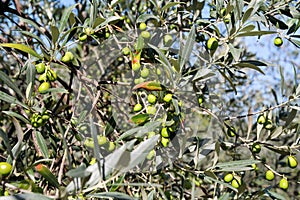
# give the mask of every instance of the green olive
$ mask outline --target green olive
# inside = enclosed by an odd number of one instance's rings
[[[170,141],[168,138],[166,138],[162,137],[161,140],[161,144],[164,146],[162,147],[167,147]]]
[[[114,150],[115,149],[115,145],[114,142],[109,142],[108,152],[109,150],[110,152]]]
[[[39,81],[42,82],[46,82],[47,80],[47,74],[45,73],[43,74],[41,74],[38,78]]]
[[[141,71],[141,77],[145,78],[148,77],[150,72],[148,68],[143,68]]]
[[[134,112],[140,112],[138,111],[142,110],[143,106],[139,103],[137,105],[136,103],[133,109]]]
[[[81,41],[86,41],[87,39],[87,34],[83,32],[79,34],[78,39]]]
[[[47,80],[52,81],[56,81],[57,80],[57,76],[56,72],[51,69],[47,70],[47,75],[46,73],[47,77]]]
[[[39,63],[35,65],[36,70],[38,74],[41,74],[45,72],[45,63]]]
[[[287,163],[290,168],[296,168],[298,164],[297,160],[295,156],[288,156],[287,159]]]
[[[0,162],[0,174],[4,176],[5,176],[11,173],[12,169],[12,165],[6,162]]]
[[[238,188],[241,186],[241,181],[234,178],[231,182],[231,185],[235,188],[237,189]]]
[[[122,50],[123,55],[127,56],[128,55],[129,55],[131,51],[129,47],[124,47]]]
[[[168,94],[166,94],[163,99],[166,103],[170,103],[172,100],[172,96],[174,96],[170,93]]]
[[[151,94],[150,93],[147,97],[149,103],[151,104],[155,104],[156,103],[157,97],[155,95]]]
[[[147,113],[152,115],[156,115],[155,114],[157,110],[155,107],[155,106],[150,105],[148,106],[147,107]]]
[[[268,130],[271,130],[273,128],[273,124],[271,120],[269,118],[264,124],[264,128]]]
[[[280,181],[279,185],[280,187],[281,188],[285,190],[288,189],[288,185],[289,186],[287,178],[283,177]]]
[[[259,124],[263,124],[266,123],[266,119],[264,115],[259,115],[257,119],[257,123]]]
[[[227,135],[230,137],[234,137],[236,135],[236,131],[234,127],[229,127],[227,130]]]
[[[38,92],[42,94],[46,93],[46,92],[51,86],[49,82],[43,82],[43,84],[42,82],[38,88]]]
[[[74,56],[73,53],[68,51],[68,53],[67,51],[63,57],[62,57],[61,61],[65,63],[68,63],[73,61],[74,60]]]
[[[216,38],[212,37],[207,41],[207,48],[210,50],[216,50],[218,47],[218,42]]]
[[[147,26],[146,23],[142,22],[141,24],[140,22],[139,29],[142,31],[146,30]]]
[[[106,137],[102,135],[103,136],[97,136],[98,143],[99,145],[103,145],[107,143],[107,138]]]
[[[232,173],[229,173],[224,176],[224,181],[227,182],[227,183],[232,181],[233,179],[234,178]]]
[[[253,143],[252,148],[252,152],[257,154],[260,153],[261,149],[261,148],[260,144],[256,143]]]
[[[265,178],[270,181],[272,181],[275,177],[274,173],[272,172],[274,171],[268,170],[267,170],[265,174]]]
[[[151,160],[155,155],[155,150],[152,150],[148,153],[147,158],[149,160]]]
[[[171,35],[170,34],[166,34],[163,39],[163,42],[166,47],[167,45],[167,47],[172,45],[173,39]]]
[[[280,47],[283,43],[283,42],[282,38],[278,36],[278,38],[277,36],[274,40],[274,45]]]
[[[143,31],[142,30],[141,35],[144,39],[148,39],[152,36],[151,35],[149,31]]]
[[[165,138],[167,138],[171,135],[169,135],[169,132],[167,128],[168,127],[163,127],[161,130],[161,136]]]

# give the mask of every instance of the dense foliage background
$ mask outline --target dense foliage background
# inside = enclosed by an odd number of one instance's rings
[[[247,0],[209,1],[163,1],[157,0],[143,1],[78,1],[69,7],[65,7],[58,1],[7,1],[0,1],[0,52],[0,153],[1,195],[0,199],[49,199],[228,199],[299,199],[299,142],[300,126],[299,109],[300,87],[299,83],[300,3],[294,0],[278,1]]]

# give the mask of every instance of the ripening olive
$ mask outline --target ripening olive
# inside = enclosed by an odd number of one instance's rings
[[[6,162],[0,162],[0,174],[5,176],[11,173],[12,169],[12,165]]]
[[[297,160],[295,156],[288,156],[287,159],[287,161],[286,161],[289,167],[292,168],[296,168],[298,164]]]
[[[216,50],[218,47],[218,42],[216,38],[212,37],[207,41],[207,48],[210,50]]]
[[[272,172],[274,171],[268,170],[267,170],[265,174],[265,178],[270,181],[272,181],[275,177],[274,173]]]
[[[285,190],[288,189],[288,185],[289,186],[287,178],[283,177],[280,181],[279,185],[280,187],[281,188]]]

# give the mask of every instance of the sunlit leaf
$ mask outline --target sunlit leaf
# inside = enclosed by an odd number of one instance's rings
[[[29,47],[23,44],[7,43],[3,43],[1,44],[0,45],[0,46],[5,47],[7,47],[17,49],[24,52],[29,54],[33,56],[41,59],[43,57],[41,56],[35,51]]]

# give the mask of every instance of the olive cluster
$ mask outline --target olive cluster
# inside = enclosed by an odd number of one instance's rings
[[[260,115],[259,115],[257,119],[257,123],[263,125],[264,128],[268,130],[271,130],[273,128],[273,124],[271,119],[269,119],[262,114]]]
[[[51,86],[50,82],[56,81],[57,80],[57,76],[56,72],[52,69],[51,69],[50,65],[43,62],[41,62],[35,65],[35,66],[37,74],[39,74],[39,75],[38,79],[41,83],[38,88],[38,92],[42,94],[46,93],[47,91]]]
[[[48,112],[46,110],[45,112],[41,114],[39,113],[33,113],[30,118],[31,125],[36,128],[39,127],[41,127],[43,125],[49,120],[50,116]]]

